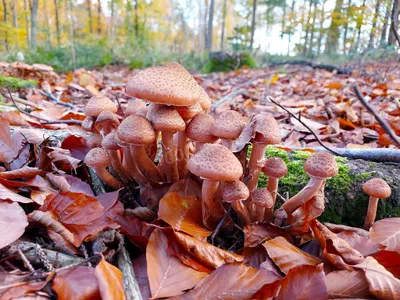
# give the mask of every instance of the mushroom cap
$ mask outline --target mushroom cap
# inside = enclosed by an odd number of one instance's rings
[[[255,205],[259,207],[270,208],[273,206],[274,202],[273,198],[271,194],[267,189],[268,188],[257,188],[253,193],[252,195],[251,202],[255,204]]]
[[[97,117],[102,111],[107,110],[112,112],[115,113],[117,112],[117,105],[113,103],[110,99],[104,96],[95,96],[91,98],[90,98],[86,105],[85,110],[85,115],[90,116]]]
[[[146,102],[142,100],[138,99],[132,99],[128,104],[125,110],[125,115],[128,116],[136,114],[141,109],[145,108],[146,106]]]
[[[240,180],[236,180],[234,181],[224,182],[222,189],[222,196],[223,200],[229,203],[237,201],[243,201],[247,199],[248,199],[249,195],[250,195],[249,190],[245,184],[241,181]]]
[[[103,129],[107,125],[114,128],[117,128],[120,123],[119,120],[118,115],[110,111],[105,110],[100,113],[97,118],[94,125],[97,131],[98,130],[99,131]]]
[[[338,166],[334,156],[328,152],[317,152],[305,161],[304,168],[305,170],[310,176],[320,178],[330,178],[338,174]]]
[[[281,158],[277,157],[271,157],[273,158],[269,158],[264,162],[264,166],[262,168],[262,172],[269,177],[276,178],[281,178],[285,176],[288,172],[287,166],[285,162]]]
[[[363,191],[370,196],[382,199],[388,198],[391,194],[391,189],[390,187],[383,179],[379,178],[373,178],[364,183],[362,187]]]
[[[98,147],[101,147],[102,139],[101,135],[96,133],[95,133],[91,135],[86,139],[86,144],[90,149]]]
[[[204,89],[203,87],[199,86],[200,90],[200,94],[199,103],[201,106],[203,110],[208,110],[211,106],[211,101],[207,93]]]
[[[9,66],[16,69],[27,70],[33,70],[33,67],[31,65],[21,62],[16,61],[16,62],[11,63]]]
[[[234,140],[238,138],[246,124],[245,118],[241,114],[233,110],[229,110],[222,113],[217,117],[215,122],[211,129],[211,134],[220,138],[231,140]]]
[[[189,120],[196,116],[197,115],[202,112],[202,107],[199,102],[196,103],[190,106],[186,106],[176,107],[176,109],[179,115],[185,120]]]
[[[104,149],[109,150],[118,150],[121,148],[117,143],[115,139],[116,133],[117,132],[112,132],[108,134],[102,139],[101,145]]]
[[[214,136],[210,133],[212,125],[215,123],[215,119],[211,115],[203,113],[205,114],[200,114],[194,117],[188,124],[186,128],[186,134],[189,139],[200,142],[207,143],[212,143],[218,140],[218,138]]]
[[[140,72],[133,77],[129,79],[126,88],[126,93],[129,95],[157,103],[178,106],[187,106],[192,105],[199,101],[200,91],[198,84],[187,70],[179,64],[174,62],[163,66],[148,68]]]
[[[43,64],[33,64],[32,67],[37,70],[39,71],[50,72],[54,70],[53,67]]]
[[[173,132],[180,131],[184,131],[186,127],[186,123],[181,117],[175,108],[170,106],[160,105],[156,109],[151,116],[151,121],[155,129],[159,131],[169,131]]]
[[[156,134],[150,122],[144,117],[136,115],[132,115],[124,119],[119,126],[117,130],[117,135],[119,139],[123,142],[130,144],[139,145],[144,145],[152,143],[156,138]]]
[[[202,149],[189,159],[187,166],[190,172],[196,175],[210,180],[227,181],[233,181],[239,179],[243,173],[243,169],[241,164],[234,154],[229,149],[222,145],[216,144],[208,144]]]
[[[105,150],[101,148],[92,148],[86,155],[84,161],[86,164],[88,166],[96,168],[104,168],[111,164],[111,160],[106,150]]]
[[[277,122],[272,115],[268,114],[259,114],[254,117],[255,126],[254,127],[255,137],[254,141],[266,144],[279,144],[281,141],[279,126]]]
[[[86,131],[90,132],[94,132],[95,130],[94,126],[95,120],[95,118],[90,116],[86,116],[86,117],[82,122],[82,123],[81,127]]]

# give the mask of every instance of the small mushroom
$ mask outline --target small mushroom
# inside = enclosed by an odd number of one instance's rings
[[[389,185],[383,180],[379,178],[373,178],[364,183],[362,187],[363,191],[370,196],[369,201],[367,214],[363,228],[367,230],[371,227],[375,220],[376,216],[377,208],[379,199],[384,199],[390,197],[391,193],[391,189]]]
[[[214,143],[219,139],[211,134],[211,127],[215,123],[215,119],[211,115],[203,113],[205,114],[200,114],[196,116],[187,124],[186,131],[187,137],[192,140],[196,142],[196,153],[201,150],[203,146],[207,143]]]
[[[239,180],[227,182],[223,182],[222,193],[222,197],[225,202],[230,203],[237,214],[239,218],[243,223],[243,225],[247,225],[251,223],[251,217],[249,212],[247,208],[243,203],[249,196],[249,191],[247,187],[244,183]]]
[[[257,188],[253,193],[251,197],[251,202],[253,206],[252,214],[252,218],[253,222],[266,220],[267,221],[271,221],[272,219],[272,210],[274,203],[271,193],[266,189],[268,188]],[[268,215],[265,214],[266,211],[268,211]]]
[[[86,140],[86,144],[88,147],[88,148],[92,149],[97,147],[101,147],[102,140],[102,136],[101,138],[100,134],[94,133],[93,134],[89,136]]]
[[[105,110],[110,111],[113,113],[116,113],[118,109],[117,105],[113,103],[110,99],[104,96],[95,96],[91,98],[90,98],[85,107],[85,111],[84,111],[86,116],[96,117],[97,118],[101,112]]]
[[[86,116],[86,118],[82,121],[82,125],[81,126],[85,131],[92,132],[96,132],[96,128],[95,130],[94,125],[96,119],[94,117],[90,116]]]
[[[220,138],[224,141],[224,146],[231,150],[232,142],[238,138],[246,124],[246,120],[238,111],[229,110],[222,113],[216,118],[215,122],[211,128],[210,133],[215,136]]]
[[[138,99],[132,99],[128,104],[125,110],[125,116],[128,116],[137,114],[143,110],[144,109],[146,109],[146,113],[147,113],[146,104],[146,102],[142,100]]]
[[[287,167],[285,163],[281,158],[277,157],[273,157],[268,159],[264,162],[264,166],[262,167],[262,171],[267,177],[268,175],[268,181],[267,188],[270,193],[271,193],[273,201],[273,205],[272,207],[275,205],[278,187],[278,183],[280,178],[284,177],[288,172],[288,171]]]
[[[117,115],[107,110],[103,110],[98,116],[94,124],[95,129],[104,137],[105,136],[111,132],[116,130],[120,123]]]
[[[86,154],[84,162],[85,162],[87,166],[92,167],[96,173],[102,181],[116,190],[122,187],[121,183],[106,170],[106,167],[111,164],[111,160],[106,150],[99,148],[93,148]]]
[[[203,88],[204,87],[199,86],[200,92],[200,94],[199,103],[204,111],[207,111],[211,106],[211,101],[207,93]]]

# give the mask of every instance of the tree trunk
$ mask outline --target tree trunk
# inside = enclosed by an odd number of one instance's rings
[[[327,39],[325,53],[329,55],[334,54],[336,54],[338,50],[339,39],[340,35],[340,27],[339,23],[341,18],[341,9],[343,5],[343,0],[336,0],[335,8],[334,9],[331,16],[332,21],[328,30],[328,34]]]
[[[44,5],[44,14],[46,21],[47,40],[47,45],[51,47],[52,47],[52,37],[51,32],[50,19],[48,15],[47,6],[48,5]]]
[[[395,45],[396,41],[396,39],[393,30],[398,30],[399,24],[399,4],[400,0],[394,0],[392,8],[391,17],[391,25],[389,31],[388,45]]]
[[[223,0],[222,20],[221,38],[220,43],[220,48],[222,52],[224,49],[224,43],[225,31],[226,13],[227,7],[226,9],[227,4],[227,0]]]
[[[387,42],[387,31],[390,17],[391,7],[391,3],[386,3],[386,11],[384,19],[383,17],[383,22],[381,34],[380,43],[380,47],[383,47]]]
[[[313,0],[309,0],[309,7],[307,17],[306,26],[306,30],[305,41],[303,46],[302,53],[304,55],[306,55],[307,51],[308,42],[308,38],[311,25],[310,23],[311,17],[311,12],[312,8]]]
[[[353,53],[357,53],[358,50],[361,45],[360,46],[361,40],[361,31],[363,23],[364,17],[365,8],[365,4],[366,0],[363,0],[361,9],[363,10],[359,15],[358,19],[357,20],[357,27],[356,25],[357,32],[357,36],[356,41],[352,46],[352,51]]]
[[[110,34],[110,39],[111,45],[113,45],[115,36],[114,26],[115,14],[115,1],[113,0],[111,0],[111,17]],[[111,48],[114,49],[114,47]]]
[[[28,48],[30,45],[30,29],[29,25],[30,23],[28,9],[28,0],[24,0],[24,4],[25,20],[25,26],[27,37],[27,42]]]
[[[18,20],[16,8],[17,0],[12,0],[11,3],[11,8],[13,19],[13,26],[18,32]],[[16,36],[15,40],[17,48],[19,48],[18,36],[17,38]]]
[[[35,50],[37,47],[37,17],[39,0],[32,0],[31,7],[30,6],[31,14],[31,43],[30,41],[31,48]]]
[[[346,54],[347,54],[347,40],[349,25],[349,21],[350,11],[352,3],[352,0],[350,0],[348,1],[347,10],[347,19],[345,25],[345,29],[343,39],[343,53]]]
[[[314,38],[315,34],[315,24],[317,12],[317,1],[314,0],[314,5],[312,17],[311,30],[310,42],[309,43],[308,56],[312,57],[313,55]]]
[[[213,0],[211,0],[210,3],[209,11],[208,26],[206,42],[206,50],[209,54],[212,50],[213,32],[213,23],[214,11],[215,1]]]
[[[139,35],[139,30],[138,13],[138,1],[140,0],[135,0],[135,7],[134,5],[135,9],[135,35],[137,39]]]
[[[321,25],[319,29],[319,34],[317,46],[317,55],[319,56],[321,53],[322,41],[325,34],[325,30],[323,26],[323,21],[325,18],[325,10],[326,0],[323,0],[322,9],[321,8],[320,25]]]
[[[59,17],[58,4],[58,0],[54,0],[55,17],[56,23],[56,31],[57,41],[57,45],[59,48],[61,44],[60,39],[61,39],[60,34],[61,36],[60,30]]]
[[[73,68],[76,69],[77,62],[76,57],[76,53],[75,34],[75,27],[73,15],[73,11],[72,0],[68,0],[68,13],[70,21],[69,28],[70,26],[70,33],[72,46],[71,49],[72,58]]]
[[[98,35],[100,35],[101,37],[102,32],[101,23],[101,19],[102,11],[101,0],[98,0],[97,18],[98,23],[97,25],[97,29]]]
[[[87,6],[89,22],[89,29],[91,34],[93,34],[93,26],[92,13],[91,9],[92,5],[91,0],[87,0]]]
[[[375,11],[372,24],[372,28],[371,28],[369,40],[367,49],[372,49],[374,46],[374,39],[377,22],[379,15],[381,0],[377,0],[376,3],[375,7]]]
[[[256,18],[257,4],[257,0],[253,0],[253,8],[252,15],[251,30],[250,47],[250,52],[254,51],[253,50],[254,42],[254,37],[256,25]]]
[[[291,30],[293,30],[292,26],[292,22],[291,24],[290,31],[288,34],[288,45],[287,54],[289,57],[290,53],[290,48],[292,33],[291,35]],[[295,8],[295,0],[292,1],[291,10],[291,14],[292,16]],[[282,29],[284,25],[282,23]]]
[[[8,32],[7,28],[5,29],[4,30],[4,44],[5,50],[8,54],[9,51],[8,38]],[[5,25],[7,21],[7,5],[6,0],[3,0],[3,21]]]

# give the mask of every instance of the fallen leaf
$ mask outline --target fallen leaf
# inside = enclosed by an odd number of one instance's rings
[[[34,177],[38,175],[42,175],[46,174],[46,172],[37,168],[34,168],[26,166],[19,169],[14,170],[10,171],[0,172],[0,177],[6,179],[18,179]]]
[[[384,248],[386,250],[396,251],[400,251],[400,218],[387,218],[378,221],[374,223],[369,232],[369,236],[372,242],[381,244]]]
[[[379,251],[379,244],[377,243],[373,243],[368,237],[364,237],[359,235],[354,232],[344,231],[341,232],[336,235],[341,238],[348,242],[350,246],[358,251],[364,256],[368,256]]]
[[[16,156],[17,158],[19,147],[20,149],[20,144],[16,144],[13,140],[10,132],[9,125],[7,122],[2,119],[0,119],[0,162],[11,162]]]
[[[100,261],[96,267],[94,272],[97,279],[102,300],[103,299],[123,300],[126,299],[123,287],[123,275],[121,271],[117,268],[106,261],[103,256],[102,256]]]
[[[141,254],[140,256],[135,258],[132,260],[132,264],[134,269],[136,279],[138,283],[141,293],[143,299],[147,299],[151,298],[151,294],[149,282],[147,274],[147,267],[146,256],[145,254]]]
[[[0,199],[4,200],[8,200],[23,203],[28,203],[33,202],[33,200],[29,198],[22,196],[10,189],[1,184],[0,185]]]
[[[381,251],[376,253],[372,255],[378,262],[380,264],[384,267],[390,272],[397,278],[400,279],[400,253],[395,251],[391,251],[383,250]]]
[[[343,86],[343,84],[339,82],[333,82],[325,84],[325,87],[331,89],[341,89]]]
[[[329,298],[358,298],[367,297],[369,298],[370,294],[368,282],[365,275],[364,271],[360,270],[337,270],[329,273],[326,277],[326,282]]]
[[[35,292],[43,289],[54,276],[55,274],[54,272],[50,274],[49,274],[44,281],[35,281],[25,282],[18,285],[10,288],[4,292],[1,296],[1,300],[5,300],[22,299],[19,297],[21,297],[28,294],[35,293]]]
[[[75,158],[83,161],[87,153],[89,152],[90,148],[87,146],[85,138],[80,136],[71,135],[67,137],[62,141],[61,147],[70,151],[71,155]]]
[[[25,233],[25,229],[28,225],[27,217],[24,211],[17,202],[0,201],[0,237],[1,235],[0,244],[0,249],[7,246],[15,241]]]
[[[267,240],[269,240],[277,237],[282,236],[292,243],[292,239],[293,240],[291,235],[288,231],[270,223],[266,222],[256,222],[258,223],[253,223],[246,226],[243,230],[245,235],[245,239],[244,243],[245,247],[255,247]]]

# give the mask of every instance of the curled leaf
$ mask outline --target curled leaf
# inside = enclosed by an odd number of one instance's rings
[[[1,236],[0,243],[0,249],[12,243],[22,236],[25,230],[28,225],[27,217],[24,211],[17,202],[0,201],[0,235]]]
[[[384,248],[386,250],[396,251],[400,251],[400,218],[387,218],[378,221],[374,223],[370,229],[369,236],[372,242],[381,244]]]
[[[95,276],[97,279],[102,300],[103,299],[124,300],[125,296],[123,286],[123,275],[121,271],[117,268],[106,261],[103,256],[95,269]]]

